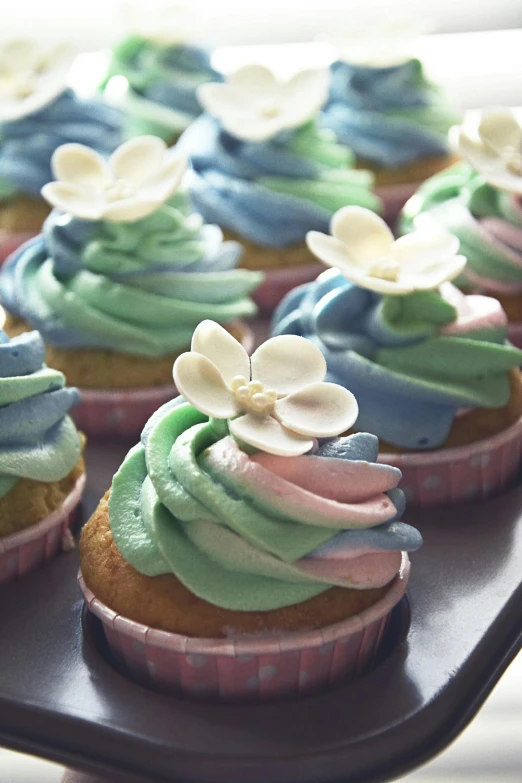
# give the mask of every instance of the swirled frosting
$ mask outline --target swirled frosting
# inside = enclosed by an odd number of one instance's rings
[[[378,439],[366,433],[331,441],[311,455],[289,458],[242,451],[233,439],[187,403],[178,406],[175,401],[159,409],[146,426],[139,444],[131,450],[113,480],[109,503],[110,529],[123,557],[140,572],[151,576],[172,573],[194,594],[218,606],[234,610],[271,610],[305,601],[335,585],[359,589],[386,585],[400,570],[401,550],[416,550],[423,542],[417,530],[399,521],[405,507],[404,494],[396,487],[402,475],[398,469],[377,464]]]
[[[81,443],[79,435],[72,421],[67,415],[68,410],[79,402],[79,394],[76,388],[65,388],[65,375],[44,365],[45,349],[42,339],[37,332],[32,332],[10,339],[0,330],[0,498],[4,497],[22,477],[44,482],[60,481],[72,471],[81,454]]]
[[[166,107],[176,113],[171,116],[165,126],[165,133],[180,132],[186,128],[192,120],[202,112],[196,93],[197,89],[202,83],[222,81],[222,75],[211,66],[209,52],[200,47],[187,45],[160,45],[156,42],[137,37],[131,37],[122,42],[114,51],[106,82],[113,76],[120,75],[125,77],[130,87],[129,98],[126,105],[129,135],[138,135],[151,130],[146,120],[154,118],[150,110],[144,119],[138,98]],[[155,116],[157,124],[161,126],[161,113]]]
[[[186,196],[179,192],[171,202],[144,219],[131,223],[86,221],[55,211],[47,218],[42,235],[24,246],[5,264],[0,275],[0,298],[8,311],[22,318],[40,331],[46,341],[55,346],[108,348],[121,352],[153,357],[166,355],[189,346],[193,330],[202,319],[211,318],[222,324],[255,314],[256,308],[247,295],[261,282],[262,274],[235,268],[241,253],[240,244],[233,242],[223,242],[222,233],[216,226],[204,225],[198,215],[190,212]]]
[[[443,227],[459,238],[462,252],[469,258],[465,270],[465,279],[470,283],[492,293],[522,293],[522,205],[511,194],[497,189],[485,182],[482,176],[465,163],[460,163],[427,180],[405,206],[401,218],[401,230],[408,231],[414,225]]]
[[[506,342],[507,318],[497,300],[481,296],[464,296],[451,283],[445,283],[439,291],[423,291],[404,296],[385,296],[354,286],[334,269],[324,273],[314,282],[297,288],[285,298],[274,315],[273,334],[297,334],[312,340],[322,351],[327,361],[329,380],[349,388],[358,399],[360,412],[356,429],[370,431],[395,446],[418,450],[432,449],[444,444],[458,411],[463,408],[499,408],[507,404],[510,393],[508,372],[522,363],[522,352]]]
[[[350,152],[338,145],[332,132],[319,130],[313,121],[295,131],[287,131],[264,142],[247,142],[239,140],[222,129],[219,122],[204,113],[185,131],[177,146],[191,158],[194,174],[191,183],[191,194],[196,208],[206,220],[234,231],[252,242],[269,247],[282,247],[303,241],[308,230],[327,230],[330,218],[342,205],[355,204],[380,212],[380,201],[371,191],[373,177],[369,172],[351,169],[352,160]]]
[[[447,140],[448,129],[459,119],[456,113],[449,107],[440,90],[427,80],[419,60],[412,59],[404,63],[388,67],[374,67],[350,64],[339,60],[331,65],[332,78],[329,102],[324,111],[324,124],[335,132],[339,140],[351,148],[359,159],[368,161],[381,166],[393,168],[421,159],[448,155],[449,150]]]
[[[0,124],[0,198],[8,198],[18,193],[38,196],[42,187],[53,179],[50,165],[52,154],[62,144],[72,142],[84,144],[103,154],[111,153],[121,140],[121,119],[119,111],[100,102],[81,100],[68,89],[55,100],[37,112],[12,122]]]

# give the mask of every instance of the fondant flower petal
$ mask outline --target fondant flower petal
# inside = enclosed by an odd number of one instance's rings
[[[480,171],[486,171],[503,165],[499,159],[498,155],[491,149],[483,144],[478,138],[468,133],[466,129],[462,128],[457,131],[457,147],[456,151],[474,168]]]
[[[319,438],[339,435],[349,429],[355,422],[358,416],[358,406],[354,395],[346,389],[336,384],[330,383],[314,383],[276,402],[275,413],[280,422],[287,428],[302,435]]]
[[[250,378],[250,361],[247,353],[241,344],[224,328],[211,320],[204,320],[196,328],[192,336],[191,350],[208,358],[216,366],[228,387],[235,376],[243,376],[248,382]]]
[[[257,64],[249,64],[238,69],[229,77],[228,82],[231,84],[247,87],[249,90],[256,91],[260,89],[264,91],[274,89],[278,84],[271,70],[264,66]]]
[[[360,287],[377,293],[393,295],[401,295],[411,293],[415,288],[411,276],[408,281],[399,277],[398,281],[388,280],[375,276],[365,275],[360,273],[356,275],[351,275],[348,279],[356,285]]]
[[[400,264],[401,269],[411,273],[420,272],[435,263],[454,257],[458,250],[460,243],[457,237],[448,233],[439,232],[435,233],[415,232],[401,237],[394,242],[392,255]]]
[[[41,52],[40,48],[34,41],[28,40],[13,40],[5,43],[0,49],[0,67],[3,71],[7,71],[14,74],[27,69],[32,68],[37,61]]]
[[[366,274],[366,269],[358,265],[350,256],[344,243],[340,240],[323,233],[315,231],[309,231],[306,236],[306,242],[308,247],[313,254],[324,263],[338,269],[351,279],[351,273]]]
[[[77,217],[90,220],[96,220],[101,218],[103,206],[102,202],[89,198],[84,189],[69,183],[59,182],[46,183],[41,192],[43,197],[54,207],[64,212],[69,212]]]
[[[236,117],[240,118],[243,114],[241,107],[241,101],[244,96],[242,90],[234,84],[228,83],[223,83],[209,82],[198,87],[197,92],[197,96],[200,103],[204,109],[218,119],[222,119],[226,116]]]
[[[110,159],[110,163],[115,179],[126,179],[137,188],[141,186],[159,172],[167,147],[166,143],[158,137],[149,135],[136,137],[122,144],[113,154]]]
[[[176,359],[173,369],[174,381],[178,390],[185,398],[189,402],[201,412],[211,417],[226,419],[235,416],[239,411],[234,395],[228,388],[219,371],[210,359],[197,353],[192,352],[183,354]]]
[[[453,280],[461,274],[466,265],[467,260],[466,256],[458,255],[450,259],[447,259],[426,269],[419,276],[412,273],[411,280],[415,290],[432,290],[438,288],[444,283]],[[401,276],[401,282],[408,283],[409,275],[407,274],[402,278]]]
[[[282,85],[283,104],[288,120],[287,127],[296,127],[303,124],[316,115],[327,100],[331,77],[328,69],[308,69],[297,74],[286,84]]]
[[[333,236],[345,244],[350,258],[363,267],[378,258],[390,254],[395,239],[390,229],[380,217],[370,210],[357,206],[348,206],[342,208],[335,213],[331,221],[331,232]]]
[[[506,147],[511,147],[516,150],[520,150],[522,143],[522,129],[513,112],[509,108],[496,107],[483,111],[478,130],[481,139],[492,149],[501,154]]]
[[[76,143],[68,143],[57,148],[52,157],[52,171],[57,180],[79,186],[91,192],[99,192],[103,190],[104,186],[112,181],[111,169],[107,161],[98,153],[86,146]]]
[[[326,375],[326,362],[322,353],[313,343],[302,337],[294,335],[281,335],[268,340],[259,347],[251,357],[252,379],[261,382],[266,388],[274,390],[281,396],[295,392],[312,383],[322,381]]]
[[[249,414],[230,420],[229,427],[231,434],[238,439],[266,453],[282,456],[299,456],[309,451],[313,446],[313,439],[299,435],[288,430],[271,416],[261,417]]]
[[[113,222],[133,222],[143,218],[151,214],[159,208],[163,202],[158,198],[153,198],[147,199],[138,195],[138,196],[126,198],[105,204],[103,210],[103,217],[107,220]]]
[[[176,191],[180,185],[188,167],[188,159],[184,156],[177,154],[166,154],[162,168],[153,181],[147,184],[142,190],[143,196],[155,196],[163,202],[167,201]]]

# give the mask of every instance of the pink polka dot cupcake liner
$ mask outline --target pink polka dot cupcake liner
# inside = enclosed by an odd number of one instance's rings
[[[85,485],[86,479],[84,473],[78,479],[73,489],[64,501],[63,505],[37,524],[6,537],[0,539],[0,586],[15,581],[24,575],[40,567],[45,563],[55,557],[59,552],[71,549],[74,545],[70,532],[76,516],[77,508],[81,500]]]
[[[522,322],[509,322],[508,325],[508,338],[511,343],[518,348],[522,348]]]
[[[0,231],[0,263],[6,260],[9,256],[12,253],[16,250],[23,244],[37,235],[38,232],[30,232],[26,231],[14,232]]]
[[[70,413],[78,428],[90,437],[101,439],[116,437],[136,437],[140,435],[146,423],[157,409],[179,395],[173,382],[167,385],[140,389],[123,389],[109,390],[81,389],[81,402]],[[236,322],[233,326],[239,326],[243,331],[243,346],[250,354],[254,343],[253,332],[242,322]]]
[[[447,505],[487,498],[507,489],[515,483],[519,475],[522,462],[522,418],[505,430],[489,438],[464,446],[438,451],[397,454],[386,453],[379,455],[379,462],[398,467],[402,473],[400,487],[405,493],[408,504],[422,507]]]
[[[400,184],[375,187],[375,193],[383,201],[383,218],[392,228],[399,216],[401,210],[410,197],[414,194],[420,183],[407,183],[405,184]]]
[[[267,313],[271,313],[276,307],[286,294],[296,287],[314,281],[324,269],[324,265],[311,263],[282,269],[269,270],[265,272],[265,281],[253,292],[252,297],[262,312]]]
[[[219,639],[198,639],[157,630],[122,617],[98,600],[86,585],[80,572],[79,585],[89,611],[101,620],[108,646],[118,666],[129,676],[141,684],[171,695],[225,702],[261,702],[309,695],[361,674],[371,667],[381,647],[392,610],[406,593],[411,563],[404,552],[401,570],[390,585],[387,593],[380,601],[358,615],[331,626],[315,631]]]

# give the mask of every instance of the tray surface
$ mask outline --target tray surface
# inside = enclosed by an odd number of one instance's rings
[[[154,693],[131,682],[116,672],[81,628],[82,604],[76,583],[78,553],[62,555],[46,567],[3,589],[0,610],[0,743],[96,772],[123,773],[125,781],[197,781],[201,783],[326,783],[330,781],[386,781],[418,765],[447,745],[473,716],[521,645],[522,619],[522,486],[492,501],[449,509],[406,513],[406,520],[421,527],[426,545],[412,557],[412,577],[409,590],[411,624],[406,640],[398,643],[376,669],[359,680],[302,701],[260,706],[221,706],[184,701]],[[83,506],[85,520],[95,506],[131,444],[90,443],[87,450],[88,484]],[[402,635],[408,612],[404,604],[394,616],[395,633]]]

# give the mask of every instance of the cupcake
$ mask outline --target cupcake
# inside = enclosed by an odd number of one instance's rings
[[[204,225],[199,215],[194,214],[180,185],[187,161],[156,137],[140,137],[122,144],[108,161],[83,145],[64,145],[53,155],[53,169],[57,181],[44,186],[43,195],[55,208],[44,225],[43,234],[26,244],[13,254],[0,273],[0,298],[8,313],[5,329],[12,336],[36,327],[45,339],[47,364],[64,372],[70,382],[82,388],[82,402],[75,412],[76,421],[90,435],[138,434],[153,411],[176,393],[172,381],[172,362],[189,346],[193,330],[204,317],[213,316],[248,346],[250,331],[238,318],[255,314],[256,308],[248,296],[263,277],[258,273],[235,269],[242,250],[237,243],[224,242],[219,227]]]
[[[169,5],[152,6],[148,3],[146,8],[131,7],[131,18],[126,21],[131,33],[113,49],[109,65],[108,73],[103,85],[108,97],[112,96],[125,112],[125,133],[127,137],[149,134],[157,135],[171,144],[175,142],[184,129],[202,112],[196,93],[198,87],[206,82],[219,80],[223,77],[211,65],[210,52],[195,42],[200,28],[196,10]]]
[[[405,592],[409,569],[407,552],[417,549],[423,540],[415,529],[399,521],[404,509],[404,495],[397,487],[401,471],[375,462],[379,445],[375,436],[363,433],[339,439],[335,434],[350,428],[357,416],[357,403],[350,391],[324,381],[327,366],[321,352],[310,342],[291,335],[267,340],[250,358],[222,327],[208,320],[195,329],[191,352],[179,356],[174,366],[174,380],[188,402],[168,404],[155,413],[143,431],[140,443],[129,452],[104,498],[81,534],[81,587],[90,611],[102,619],[108,642],[119,664],[142,682],[168,692],[228,700],[262,700],[310,693],[368,668],[378,651],[389,613]]]
[[[0,48],[0,261],[28,238],[38,234],[50,209],[40,194],[41,189],[51,178],[51,157],[56,148],[66,142],[85,143],[102,153],[111,153],[120,141],[120,113],[113,108],[93,100],[81,100],[67,86],[67,76],[72,60],[72,53],[63,47],[47,50],[30,41],[17,41],[6,44]]]
[[[461,246],[468,259],[463,278],[459,282],[465,290],[492,295],[499,299],[509,319],[508,336],[515,344],[522,346],[522,126],[513,112],[508,109],[497,108],[467,114],[463,125],[452,130],[452,140],[457,151],[464,161],[437,175],[424,183],[404,207],[401,224],[403,232],[415,225],[424,225],[450,231],[460,239]]]
[[[317,115],[326,98],[330,76],[327,70],[306,70],[287,82],[278,82],[269,70],[260,66],[248,66],[239,70],[224,84],[205,84],[197,92],[206,112],[189,127],[180,140],[180,147],[191,159],[194,171],[191,183],[191,192],[196,208],[206,220],[218,223],[228,238],[239,239],[245,248],[242,267],[267,273],[266,284],[257,292],[256,301],[266,309],[272,309],[282,296],[295,285],[314,278],[319,269],[304,241],[308,229],[325,230],[333,213],[345,204],[355,204],[377,210],[381,207],[380,201],[371,191],[373,177],[370,173],[351,169],[351,152],[337,144],[334,134],[317,126]]]
[[[0,330],[0,585],[9,582],[36,568],[57,554],[62,544],[67,546],[70,527],[85,484],[81,437],[67,412],[80,401],[77,389],[66,387],[63,374],[44,365],[45,349],[40,335],[34,331],[11,339]]]
[[[346,144],[355,153],[357,165],[374,172],[377,192],[384,201],[387,219],[394,219],[406,200],[423,180],[451,164],[454,160],[449,148],[447,137],[449,128],[458,120],[458,115],[441,89],[428,79],[419,59],[411,57],[408,52],[407,30],[392,30],[379,34],[336,42],[337,58],[331,66],[332,77],[329,98],[323,114],[324,125],[335,132],[340,142]]]
[[[465,295],[449,282],[461,274],[467,259],[457,254],[459,242],[453,235],[428,231],[412,233],[395,241],[387,225],[372,212],[348,206],[333,217],[330,236],[311,231],[308,236],[309,249],[331,268],[314,282],[292,291],[274,315],[273,333],[307,336],[321,351],[327,360],[330,380],[352,389],[361,403],[356,429],[372,432],[381,440],[380,460],[402,468],[403,488],[410,502],[423,505],[437,505],[488,496],[511,485],[519,470],[522,445],[522,389],[519,368],[522,352],[506,342],[507,319],[498,300],[478,295]]]

